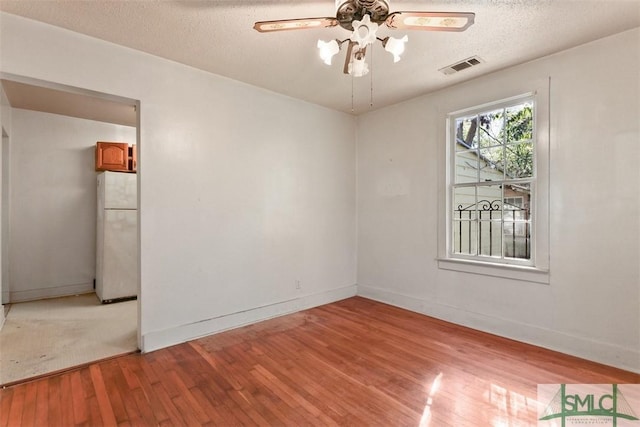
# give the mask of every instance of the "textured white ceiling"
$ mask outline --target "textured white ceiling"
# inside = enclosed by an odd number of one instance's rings
[[[463,33],[379,30],[379,36],[408,34],[409,41],[401,62],[394,64],[391,56],[378,45],[373,50],[372,76],[354,79],[342,73],[344,51],[337,55],[332,66],[325,66],[317,55],[317,39],[348,38],[348,32],[340,27],[261,34],[251,28],[255,21],[296,18],[335,16],[335,1],[218,0],[200,1],[156,0],[129,1],[19,0],[0,0],[0,10],[48,23],[153,54],[280,93],[347,112],[361,113],[370,109],[371,91],[373,86],[373,109],[391,104],[487,73],[553,53],[609,35],[640,26],[640,0],[482,0],[416,1],[390,0],[390,11],[452,11],[476,13],[475,24]],[[438,69],[475,55],[485,60],[484,64],[446,77]]]

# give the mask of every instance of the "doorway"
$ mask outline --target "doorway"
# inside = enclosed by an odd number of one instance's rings
[[[3,348],[0,370],[0,384],[8,384],[108,357],[134,351],[139,348],[139,325],[140,289],[138,277],[138,300],[102,305],[95,295],[96,185],[97,176],[94,167],[94,148],[97,141],[124,141],[139,144],[139,101],[6,74],[1,74],[3,96],[9,105],[3,107],[2,190],[2,294],[6,309],[6,322],[0,333],[0,344]],[[138,238],[137,261],[141,257]]]

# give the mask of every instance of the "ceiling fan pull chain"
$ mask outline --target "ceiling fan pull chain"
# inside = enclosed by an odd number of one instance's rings
[[[374,54],[373,53],[374,49],[370,49],[370,60],[371,64],[370,75],[370,109],[372,109],[373,105],[373,76],[374,62],[373,58]]]
[[[353,114],[354,110],[354,76],[352,72],[351,77],[351,111]]]

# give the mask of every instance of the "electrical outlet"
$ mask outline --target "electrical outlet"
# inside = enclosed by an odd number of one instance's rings
[[[296,289],[301,289],[301,282],[300,280],[297,280],[295,281]]]

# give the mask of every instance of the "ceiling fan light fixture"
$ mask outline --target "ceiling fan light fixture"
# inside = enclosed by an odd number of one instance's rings
[[[319,53],[320,57],[326,65],[331,65],[333,56],[334,56],[340,51],[340,46],[337,40],[333,40],[326,42],[322,40],[318,40],[317,45],[318,50],[319,48]]]
[[[408,37],[396,38],[390,37],[378,38],[376,34],[382,24],[392,30],[409,30],[430,31],[463,32],[474,23],[475,14],[471,12],[454,12],[398,11],[390,13],[388,0],[335,0],[336,17],[301,18],[255,22],[254,29],[263,33],[305,29],[340,27],[350,32],[350,37],[344,40],[337,39],[329,41],[318,40],[317,47],[321,58],[325,64],[331,65],[332,59],[340,50],[342,45],[347,42],[347,52],[342,70],[344,74],[349,74],[354,77],[360,77],[369,73],[369,66],[365,60],[367,46],[375,44],[376,40],[381,41],[385,50],[393,55],[394,62],[398,62],[403,54]]]
[[[401,59],[400,56],[405,50],[405,44],[408,40],[408,36],[404,35],[402,38],[398,38],[388,37],[384,39],[382,43],[385,50],[393,55],[394,59],[394,63],[398,62]]]

